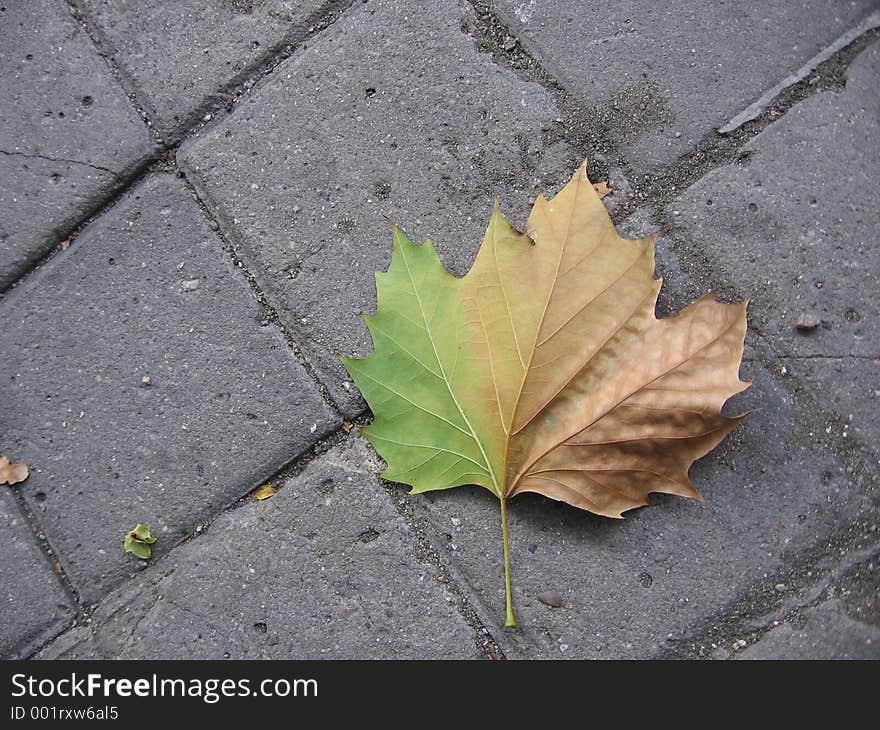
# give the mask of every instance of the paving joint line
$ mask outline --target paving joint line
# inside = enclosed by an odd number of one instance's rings
[[[469,585],[468,581],[462,578],[440,558],[440,552],[434,545],[425,526],[426,520],[424,509],[415,504],[412,497],[406,494],[406,485],[379,479],[391,503],[400,515],[416,540],[416,556],[421,562],[431,565],[436,571],[435,580],[442,584],[447,592],[453,596],[455,606],[461,616],[473,631],[476,648],[487,658],[493,660],[503,660],[507,658],[501,646],[481,619],[467,589],[463,587]],[[370,413],[359,420],[365,424],[373,421]]]
[[[20,276],[5,289],[0,291],[0,301],[4,300],[13,289],[24,285],[37,270],[54,259],[58,254],[72,246],[82,230],[113,208],[129,191],[135,187],[153,171],[162,154],[162,150],[157,148],[149,155],[131,166],[129,170],[114,174],[118,182],[76,222],[63,228],[52,237],[58,242],[40,256],[30,261]]]
[[[234,268],[244,276],[260,309],[259,323],[261,327],[272,326],[280,333],[297,361],[313,381],[326,406],[335,417],[341,420],[343,415],[319,376],[299,345],[300,337],[287,326],[261,287],[257,278],[249,269],[239,252],[240,246],[236,241],[236,236],[230,226],[228,233],[222,215],[215,215],[195,184],[189,179],[185,170],[178,166],[175,159],[176,176],[181,180],[207,220],[210,228],[219,239],[226,254],[231,258]]]
[[[421,563],[430,565],[436,572],[435,579],[443,585],[445,591],[453,596],[456,609],[473,631],[475,646],[485,657],[496,660],[505,658],[503,652],[489,631],[479,619],[466,594],[452,577],[441,561],[421,525],[413,517],[405,499],[397,499],[393,489],[397,486],[382,480],[390,501],[402,518],[416,540],[416,559]],[[290,481],[302,474],[310,464],[349,438],[352,431],[366,424],[369,419],[361,417],[348,425],[349,431],[343,426],[319,439],[308,449],[281,467],[270,477],[259,481],[263,484],[272,484],[278,492],[282,491]],[[251,486],[246,493],[231,502],[207,519],[201,522],[180,539],[165,553],[148,564],[146,571],[132,574],[129,579],[112,590],[129,583],[139,575],[144,575],[148,572],[162,574],[177,549],[208,534],[213,523],[221,516],[233,512],[250,503],[255,486]],[[55,635],[33,648],[28,658],[32,658],[58,638],[71,631],[84,626],[94,633],[93,614],[107,596],[105,595],[94,605],[84,606],[77,600],[79,611],[73,622]],[[64,575],[65,590],[76,596],[76,591]],[[23,499],[19,496],[23,511],[29,509]],[[36,525],[31,522],[31,528],[40,540]],[[47,554],[51,554],[51,548],[47,545]]]
[[[25,499],[20,488],[11,488],[11,492],[15,501],[20,514],[30,530],[32,535],[49,567],[54,577],[67,597],[72,603],[76,613],[71,619],[69,624],[50,637],[40,642],[31,642],[30,651],[22,658],[29,659],[46,645],[78,624],[81,619],[87,615],[87,610],[81,600],[78,592],[64,569],[58,553],[55,551],[44,532],[37,517]],[[19,646],[11,653],[16,654],[25,647]]]
[[[221,516],[234,511],[251,502],[253,491],[261,485],[269,483],[281,491],[287,482],[302,473],[308,465],[340,443],[349,435],[341,427],[321,437],[308,448],[288,461],[266,478],[253,480],[244,493],[227,503],[208,518],[193,526],[188,533],[175,541],[168,551],[157,557],[151,558],[143,571],[139,571],[133,566],[128,578],[114,586],[93,604],[83,604],[67,576],[63,572],[65,588],[75,596],[79,610],[74,622],[54,637],[35,647],[27,658],[32,658],[59,637],[79,627],[87,626],[91,629],[93,614],[108,596],[123,586],[128,585],[139,576],[157,572],[161,575],[177,549],[207,534],[212,524]],[[22,497],[18,494],[23,512],[28,511],[34,522],[29,521],[32,530],[54,563],[56,559],[51,547],[39,531],[39,524]]]
[[[516,34],[485,0],[465,0],[472,14],[472,24],[463,24],[462,31],[472,37],[479,51],[488,54],[497,65],[510,68],[525,81],[539,84],[551,92],[562,114],[560,137],[590,160],[591,176],[601,179],[607,176],[609,167],[620,167],[632,188],[626,200],[614,207],[610,215],[618,222],[641,208],[666,205],[715,168],[734,162],[747,162],[747,155],[740,160],[740,148],[785,114],[799,102],[819,92],[844,88],[846,71],[857,55],[880,37],[880,28],[867,19],[830,45],[835,51],[829,54],[819,53],[804,68],[812,68],[762,104],[762,111],[724,135],[715,130],[706,134],[687,152],[657,173],[638,176],[620,150],[620,142],[596,117],[594,106],[579,99],[538,60],[527,47],[527,41]]]
[[[118,182],[76,222],[64,228],[54,236],[59,243],[29,263],[21,275],[4,290],[0,290],[0,302],[13,287],[21,286],[34,271],[47,263],[68,246],[85,227],[111,209],[127,192],[135,187],[152,172],[164,171],[163,160],[168,154],[174,154],[180,145],[209,124],[204,119],[205,113],[225,109],[230,113],[235,110],[233,104],[261,80],[270,74],[285,60],[303,48],[305,40],[315,38],[337,21],[355,0],[330,0],[310,17],[296,25],[305,27],[305,33],[298,36],[292,31],[283,37],[288,40],[274,46],[258,61],[224,84],[234,100],[223,99],[223,90],[212,92],[213,101],[207,100],[191,114],[192,122],[172,143],[164,140],[135,92],[131,89],[128,77],[115,62],[99,34],[92,29],[85,12],[78,5],[76,0],[65,0],[71,15],[91,42],[96,54],[103,59],[113,78],[128,98],[138,116],[144,121],[155,147],[149,154],[119,173],[87,163],[71,160],[62,161],[85,165],[114,175]],[[210,124],[217,124],[222,118],[213,113]],[[61,161],[47,156],[35,155],[48,160]],[[9,155],[24,154],[3,152]]]
[[[880,38],[880,28],[873,28],[866,31],[818,65],[810,74],[781,91],[763,111],[728,134],[713,131],[704,136],[693,149],[656,175],[645,175],[641,180],[629,178],[633,189],[628,200],[615,209],[615,215],[627,216],[645,205],[659,207],[665,206],[714,169],[733,163],[748,164],[752,152],[741,150],[745,145],[774,123],[780,120],[798,103],[818,93],[842,91],[846,85],[846,73],[852,63],[863,50]]]
[[[713,615],[698,622],[696,631],[686,636],[667,638],[667,647],[657,652],[653,659],[710,659],[712,650],[727,649],[731,657],[738,651],[756,643],[766,634],[789,621],[807,609],[817,606],[827,599],[829,591],[836,583],[856,571],[858,567],[880,555],[880,543],[876,542],[876,524],[845,525],[849,531],[859,530],[853,534],[844,536],[839,528],[815,544],[807,552],[806,559],[784,571],[754,582],[727,605]],[[806,599],[790,607],[784,606],[786,595],[801,589],[806,593]],[[821,567],[821,561],[834,553],[838,552],[838,562],[830,568]],[[869,547],[859,546],[857,542],[871,537],[875,540]],[[782,593],[774,587],[778,584],[786,585]],[[734,648],[741,641],[746,643]]]
[[[103,58],[111,69],[115,78],[151,132],[156,143],[168,148],[176,147],[183,141],[216,117],[216,112],[223,110],[229,111],[238,100],[266,76],[270,74],[284,61],[302,48],[307,40],[318,37],[322,32],[334,24],[354,4],[354,0],[327,0],[316,10],[305,18],[291,24],[280,40],[266,50],[261,56],[211,92],[191,111],[187,113],[180,125],[182,129],[178,132],[171,131],[167,140],[152,120],[157,115],[147,102],[141,100],[137,81],[114,57],[116,51],[110,39],[100,30],[91,26],[88,12],[81,7],[78,0],[65,0],[73,16],[93,43],[97,54]]]

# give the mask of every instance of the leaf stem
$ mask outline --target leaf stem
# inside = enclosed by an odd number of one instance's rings
[[[506,614],[505,627],[516,628],[517,624],[513,609],[511,581],[510,558],[509,535],[506,500],[503,496],[500,499],[502,530],[503,552],[505,580]]]

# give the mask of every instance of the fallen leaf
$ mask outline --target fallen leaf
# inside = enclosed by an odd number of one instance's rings
[[[255,500],[262,501],[273,497],[277,492],[276,488],[269,484],[264,484],[253,491],[252,496]]]
[[[658,320],[653,313],[662,281],[653,278],[655,233],[636,240],[620,239],[583,166],[554,199],[537,198],[523,234],[511,226],[496,205],[476,260],[467,275],[458,279],[445,270],[431,241],[414,246],[395,225],[392,260],[387,272],[377,274],[378,312],[365,318],[374,342],[374,353],[363,359],[342,359],[372,409],[375,421],[362,430],[388,465],[382,477],[411,485],[411,494],[475,483],[491,491],[500,501],[506,596],[506,625],[515,626],[511,596],[507,500],[530,491],[603,516],[619,518],[624,511],[649,504],[648,494],[655,491],[700,499],[687,474],[691,463],[716,446],[740,419],[720,415],[725,400],[749,386],[737,378],[746,328],[746,303],[728,306],[705,296],[674,317]]]
[[[133,554],[138,558],[144,560],[149,559],[152,554],[152,545],[158,540],[152,533],[148,526],[138,523],[136,527],[127,534],[124,541],[124,550]]]
[[[353,424],[348,421],[343,420],[342,424],[342,428],[345,433],[350,433],[353,427]]]
[[[605,197],[613,194],[613,189],[608,185],[607,181],[600,181],[600,182],[593,184],[593,188],[600,199],[604,199]]]
[[[0,459],[0,485],[4,484],[13,485],[22,482],[28,478],[29,474],[28,466],[24,462],[15,463],[11,463],[7,456],[3,455]]]

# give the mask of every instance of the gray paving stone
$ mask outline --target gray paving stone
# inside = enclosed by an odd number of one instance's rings
[[[70,229],[98,207],[154,149],[147,129],[86,35],[79,28],[62,0],[36,0],[6,3],[0,19],[0,97],[4,101],[0,107],[0,291],[11,285],[31,264],[57,245]]]
[[[224,121],[183,146],[177,158],[238,241],[249,266],[309,353],[334,397],[349,415],[364,407],[335,355],[369,353],[369,336],[359,314],[375,305],[373,272],[387,267],[392,247],[387,218],[392,218],[417,240],[433,238],[446,264],[459,274],[465,273],[483,236],[495,192],[502,195],[504,208],[521,222],[536,192],[560,186],[580,163],[566,144],[553,141],[558,113],[549,92],[537,85],[524,82],[476,51],[473,40],[461,31],[462,7],[451,0],[429,4],[416,12],[410,2],[384,0],[357,5],[302,53],[285,62]]]
[[[774,2],[703,3],[692,0],[660,3],[638,0],[610,3],[584,3],[568,0],[488,0],[525,45],[567,89],[593,108],[592,116],[620,145],[639,172],[648,172],[673,161],[711,131],[716,130],[869,14],[876,4],[871,0],[828,3],[817,0],[796,3]]]
[[[880,223],[880,178],[880,98],[875,94],[880,74],[880,42],[863,51],[849,69],[846,89],[842,93],[822,92],[800,103],[746,145],[747,163],[724,166],[705,176],[670,206],[678,236],[709,252],[724,279],[752,298],[751,321],[770,342],[782,365],[811,383],[818,397],[836,408],[846,420],[852,414],[851,426],[869,445],[880,442],[876,413],[880,400],[880,304],[876,295],[880,287],[880,251],[875,242]],[[811,313],[822,323],[812,332],[797,331],[795,324],[804,313]]]
[[[880,660],[880,627],[854,620],[845,611],[840,600],[833,599],[805,611],[799,616],[796,624],[786,623],[772,629],[756,643],[737,655],[737,659],[751,659],[791,660],[800,659],[839,660]]]
[[[206,3],[195,0],[163,0],[146,3],[136,0],[82,0],[79,4],[115,62],[132,82],[139,100],[167,141],[175,141],[201,116],[200,107],[247,77],[250,70],[277,47],[284,45],[289,34],[306,35],[310,18],[325,5],[335,7],[346,3],[317,0],[227,0]]]
[[[9,488],[4,486],[0,491],[0,587],[3,619],[0,623],[0,658],[15,658],[24,656],[62,631],[74,619],[74,607],[37,544],[30,528],[25,522]]]
[[[114,208],[85,229],[74,243],[0,303],[3,398],[0,436],[5,448],[32,467],[23,491],[84,602],[92,603],[136,568],[136,560],[122,552],[122,536],[138,522],[150,525],[159,537],[156,554],[163,554],[190,530],[288,462],[337,423],[276,329],[258,326],[258,308],[247,285],[180,181],[169,175],[157,175],[131,190]]]
[[[755,379],[752,389],[738,397],[733,413],[758,408],[716,451],[693,466],[691,476],[705,503],[654,494],[655,506],[630,512],[624,521],[607,520],[537,496],[523,495],[511,501],[509,509],[515,604],[521,629],[514,633],[497,628],[505,615],[498,501],[485,490],[475,487],[413,496],[423,510],[452,573],[471,588],[484,620],[509,656],[537,658],[644,658],[662,655],[702,623],[724,612],[745,588],[785,570],[796,554],[858,515],[877,514],[869,499],[851,491],[836,460],[824,453],[815,439],[799,431],[790,398],[765,371],[745,364],[743,377]],[[562,595],[563,607],[551,609],[536,598],[550,589]]]
[[[753,628],[770,630],[759,635],[757,641],[733,656],[738,659],[880,659],[880,565],[878,561],[878,546],[873,545],[856,550],[839,562],[818,570],[819,563],[806,575],[814,577],[813,583],[794,589],[791,585],[782,584],[784,599],[775,611],[754,620]],[[836,551],[828,551],[822,558],[822,563],[834,557]]]
[[[366,442],[355,435],[308,466],[303,474],[286,482],[277,495],[266,501],[249,503],[218,518],[204,535],[178,548],[136,580],[110,595],[94,613],[91,628],[77,628],[44,650],[42,658],[329,658],[469,658],[477,656],[474,634],[455,609],[455,598],[438,583],[430,566],[415,560],[416,543],[375,476],[380,466]]]

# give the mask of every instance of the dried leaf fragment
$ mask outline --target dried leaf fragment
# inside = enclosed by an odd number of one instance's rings
[[[277,493],[277,489],[272,484],[263,484],[252,492],[252,497],[259,502],[273,497]]]
[[[28,466],[24,462],[11,463],[8,456],[4,455],[0,457],[0,484],[13,485],[22,482],[28,478],[29,474]]]
[[[608,185],[607,181],[600,181],[600,182],[593,184],[593,188],[600,199],[603,199],[608,196],[613,194],[612,188]]]
[[[342,360],[374,412],[375,421],[362,430],[389,466],[381,476],[413,486],[412,493],[477,483],[500,500],[507,601],[507,625],[515,625],[511,601],[506,500],[523,492],[534,492],[604,516],[620,518],[625,511],[648,504],[650,491],[700,498],[688,477],[689,466],[719,443],[740,419],[720,415],[724,401],[749,386],[737,377],[746,329],[746,304],[720,304],[707,295],[675,316],[658,321],[654,312],[661,281],[654,278],[654,234],[633,241],[619,237],[583,165],[554,199],[537,198],[522,234],[505,219],[497,203],[476,260],[467,275],[459,279],[446,272],[431,241],[415,246],[395,226],[393,257],[387,272],[377,274],[377,314],[365,318],[375,347],[368,358]]]

